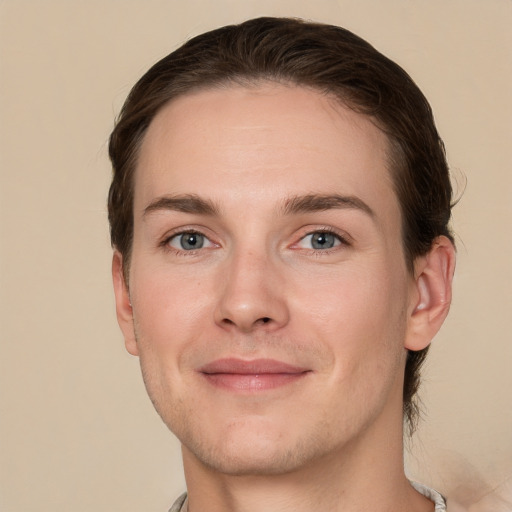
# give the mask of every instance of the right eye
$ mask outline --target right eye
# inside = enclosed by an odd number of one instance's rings
[[[175,249],[183,251],[191,251],[201,249],[205,247],[210,247],[214,245],[206,236],[200,233],[192,231],[188,231],[177,234],[168,239],[167,244]]]

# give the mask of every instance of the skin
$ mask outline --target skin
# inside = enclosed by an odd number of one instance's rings
[[[418,350],[428,345],[448,312],[454,263],[453,247],[443,236],[436,240],[430,253],[416,261],[414,275],[407,271],[402,248],[400,211],[387,166],[387,138],[369,119],[318,93],[304,88],[262,84],[251,88],[233,87],[197,92],[172,101],[156,115],[142,143],[135,177],[134,236],[128,287],[123,278],[121,254],[114,252],[113,271],[118,317],[129,353],[139,356],[147,390],[160,416],[182,443],[190,511],[315,510],[427,511],[434,505],[410,488],[402,470],[402,394],[406,349]],[[224,368],[211,374],[208,369],[227,359],[226,366],[256,361],[257,371]],[[259,360],[277,361],[280,371],[265,376]],[[280,365],[292,366],[291,377]]]

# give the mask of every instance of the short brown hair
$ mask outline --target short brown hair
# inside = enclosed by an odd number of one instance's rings
[[[453,240],[449,227],[452,191],[443,143],[435,126],[431,109],[423,94],[405,71],[358,36],[340,27],[285,18],[257,18],[240,24],[223,27],[195,37],[154,65],[133,87],[123,107],[110,138],[109,152],[113,167],[113,180],[109,191],[108,208],[112,244],[123,254],[126,280],[133,235],[133,178],[139,150],[147,128],[159,110],[173,99],[196,90],[234,84],[243,85],[266,81],[310,87],[336,98],[345,105],[371,118],[387,136],[390,144],[389,163],[396,193],[401,207],[403,248],[408,267],[412,271],[415,258],[428,253],[436,237],[444,235]],[[421,351],[408,353],[403,394],[404,414],[412,433],[415,425],[418,409],[414,398],[420,382],[420,369],[429,347]]]

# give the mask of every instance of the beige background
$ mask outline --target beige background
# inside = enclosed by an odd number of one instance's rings
[[[412,475],[467,503],[480,501],[480,511],[512,510],[512,504],[489,505],[491,497],[505,496],[512,488],[512,137],[512,2],[508,0],[215,0],[162,1],[156,0],[0,0],[1,305],[0,386],[0,510],[51,512],[164,511],[184,488],[178,445],[160,421],[145,395],[136,360],[125,353],[116,322],[110,282],[110,254],[105,204],[110,171],[105,144],[115,116],[133,83],[148,66],[191,36],[213,27],[259,15],[294,15],[342,25],[363,36],[401,64],[412,74],[433,105],[459,191],[468,186],[453,218],[460,252],[451,317],[434,343],[422,393],[427,411],[419,434],[414,440],[408,466]]]

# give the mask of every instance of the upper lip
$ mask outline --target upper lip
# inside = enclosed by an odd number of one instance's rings
[[[225,358],[212,361],[199,368],[199,372],[207,374],[240,374],[245,375],[272,374],[295,374],[307,372],[307,368],[297,366],[273,359],[260,359],[246,360],[235,358]]]

